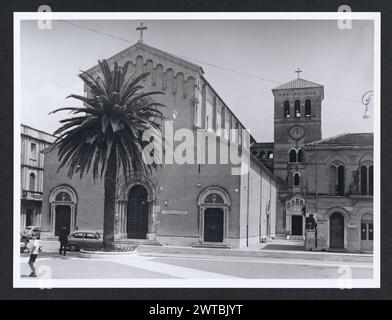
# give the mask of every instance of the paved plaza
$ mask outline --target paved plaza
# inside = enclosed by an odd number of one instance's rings
[[[349,268],[353,279],[365,279],[372,278],[373,271],[372,256],[368,255],[333,254],[334,253],[292,252],[274,250],[252,251],[218,250],[215,255],[204,249],[199,249],[192,251],[191,248],[186,249],[170,250],[176,248],[163,248],[155,250],[148,248],[128,257],[112,259],[88,259],[79,257],[78,253],[69,252],[65,257],[56,253],[57,243],[53,242],[46,245],[47,251],[40,254],[36,262],[38,277],[40,276],[40,270],[50,270],[52,279],[195,279],[338,279],[340,274],[339,268]],[[21,278],[27,278],[30,271],[28,264],[28,253],[21,255],[20,264]]]

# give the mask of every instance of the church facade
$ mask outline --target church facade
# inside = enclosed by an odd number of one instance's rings
[[[255,141],[240,121],[204,77],[202,68],[192,63],[140,42],[108,59],[109,64],[132,62],[131,72],[138,74],[149,71],[149,76],[142,83],[145,91],[163,91],[164,95],[156,96],[156,101],[165,105],[162,111],[171,124],[163,127],[164,135],[172,136],[174,148],[182,143],[183,136],[177,134],[179,129],[190,130],[195,141],[197,133],[203,131],[207,139],[201,142],[210,155],[209,148],[211,144],[217,143],[217,163],[210,163],[206,153],[202,153],[201,160],[193,162],[183,158],[172,163],[165,163],[150,175],[144,176],[133,173],[126,179],[120,175],[118,179],[116,204],[115,235],[117,239],[138,239],[145,242],[190,246],[194,245],[241,248],[275,237],[276,221],[277,187],[275,178],[267,167],[250,153],[250,147]],[[42,221],[43,237],[56,237],[63,225],[70,231],[78,229],[102,231],[104,195],[103,182],[98,180],[94,184],[92,176],[68,178],[64,170],[58,171],[57,149],[48,149],[45,155],[45,179],[43,199],[43,216]],[[242,160],[238,164],[222,160],[220,150],[222,142],[226,142],[232,152],[248,156],[247,170],[238,173]],[[195,144],[193,159],[200,156],[199,145]],[[97,65],[87,71],[95,77],[98,70]]]

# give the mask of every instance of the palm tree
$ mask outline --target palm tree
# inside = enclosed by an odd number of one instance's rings
[[[161,120],[165,118],[158,107],[163,107],[163,104],[155,102],[150,96],[163,93],[159,91],[147,92],[142,92],[143,86],[139,83],[147,77],[149,73],[127,76],[129,62],[125,63],[121,68],[116,62],[112,71],[106,60],[98,60],[100,71],[97,79],[82,70],[78,76],[84,83],[89,94],[85,97],[73,94],[67,97],[83,101],[83,106],[77,107],[68,107],[57,109],[52,112],[67,111],[73,115],[60,121],[62,125],[53,133],[58,136],[54,144],[58,149],[59,169],[68,166],[68,176],[71,177],[75,174],[79,174],[81,178],[91,170],[94,180],[104,177],[104,208],[103,245],[104,249],[109,249],[113,246],[114,240],[115,201],[117,177],[121,167],[125,179],[131,171],[144,174],[151,171],[153,165],[149,165],[143,160],[142,151],[147,142],[141,140],[143,132],[148,129],[161,130]]]

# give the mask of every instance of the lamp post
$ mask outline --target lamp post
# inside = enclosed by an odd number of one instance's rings
[[[362,104],[365,105],[365,111],[363,117],[363,119],[368,119],[370,118],[369,109],[368,111],[368,106],[371,101],[373,98],[374,91],[370,90],[370,91],[365,92],[362,97]]]

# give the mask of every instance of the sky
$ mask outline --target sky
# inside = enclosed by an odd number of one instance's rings
[[[271,89],[282,83],[295,79],[297,75],[294,71],[298,68],[302,69],[301,78],[324,85],[325,96],[322,106],[322,134],[325,138],[348,132],[373,132],[373,121],[363,119],[364,107],[360,102],[363,94],[373,88],[373,21],[358,20],[352,21],[352,29],[338,29],[337,21],[331,20],[183,20],[143,20],[148,29],[144,33],[144,43],[187,59],[203,68],[205,77],[258,142],[273,141],[273,97]],[[139,33],[135,30],[141,20],[72,20],[73,25],[60,21],[53,21],[51,29],[39,29],[36,21],[21,21],[21,119],[22,123],[50,133],[60,126],[58,122],[65,114],[47,115],[58,107],[79,105],[77,101],[65,99],[70,93],[79,94],[83,92],[82,82],[77,76],[79,70],[85,70],[95,65],[98,59],[108,58],[138,41]],[[371,114],[374,106],[370,105]]]

